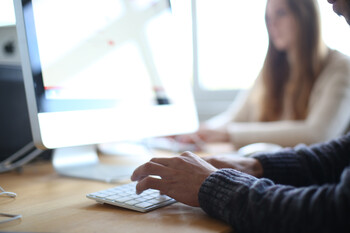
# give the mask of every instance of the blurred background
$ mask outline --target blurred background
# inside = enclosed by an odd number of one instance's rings
[[[194,22],[193,29],[195,55],[192,82],[199,118],[202,121],[226,109],[239,91],[250,87],[261,69],[267,48],[268,42],[264,16],[266,0],[239,1],[235,0],[194,0],[192,6]],[[0,7],[0,133],[0,150],[5,152],[5,157],[27,142],[31,140],[30,131],[21,73],[19,52],[17,48],[16,24],[12,0],[0,0]],[[350,31],[344,19],[336,15],[326,0],[319,0],[322,22],[322,27],[324,39],[327,45],[350,56],[350,47],[348,43],[350,39]],[[191,18],[186,18],[188,25],[191,25]],[[176,7],[176,0],[171,2]]]

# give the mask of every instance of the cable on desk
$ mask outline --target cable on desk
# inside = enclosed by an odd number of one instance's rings
[[[22,215],[16,214],[10,214],[4,213],[0,213],[0,216],[7,217],[8,217],[8,219],[2,220],[0,221],[0,225],[1,224],[13,221],[19,219],[23,218],[22,217]],[[18,195],[16,193],[12,192],[5,191],[0,185],[0,191],[1,189],[0,196],[4,196],[12,198],[14,198]]]
[[[0,216],[6,217],[10,217],[8,219],[2,220],[0,221],[0,225],[1,224],[17,220],[17,219],[21,219],[22,217],[22,215],[11,214],[1,213],[0,212]]]
[[[2,195],[6,195],[6,196],[15,198],[17,195],[17,194],[13,192],[9,192],[5,191],[0,185],[0,191],[1,189],[0,196]]]

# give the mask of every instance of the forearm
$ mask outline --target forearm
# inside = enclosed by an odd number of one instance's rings
[[[200,206],[210,215],[216,218],[222,219],[232,225],[235,231],[240,232],[258,232],[262,233],[267,232],[271,233],[276,232],[349,232],[350,228],[348,220],[350,217],[350,205],[343,205],[349,202],[349,177],[350,173],[344,178],[343,182],[337,185],[315,186],[300,188],[295,188],[291,186],[275,185],[271,180],[265,179],[259,179],[237,171],[232,169],[224,169],[212,174],[202,185],[199,194],[199,198]]]
[[[296,145],[300,143],[304,143],[308,145],[329,139],[329,135],[325,132],[325,128],[306,121],[277,121],[273,122],[231,122],[227,127],[227,131],[230,136],[230,139],[235,146],[235,147],[239,148],[248,144],[260,142],[274,143],[280,145],[284,147],[291,147]]]

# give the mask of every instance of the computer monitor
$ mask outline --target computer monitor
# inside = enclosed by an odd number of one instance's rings
[[[19,46],[27,100],[34,143],[40,149],[57,149],[53,159],[54,166],[58,172],[64,175],[110,181],[118,180],[120,176],[131,174],[130,169],[101,166],[96,156],[95,145],[100,143],[188,133],[195,131],[199,125],[190,82],[193,73],[192,62],[191,11],[191,1],[181,0],[174,1],[160,0],[14,0]],[[103,174],[110,170],[114,174]]]

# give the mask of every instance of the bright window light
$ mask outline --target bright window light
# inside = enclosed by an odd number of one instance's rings
[[[13,25],[15,24],[15,16],[14,11],[13,0],[1,0],[0,3],[0,26],[4,26]]]
[[[264,19],[265,15],[266,0],[252,0],[248,1],[228,0],[197,0],[197,27],[198,69],[198,79],[200,86],[203,90],[214,91],[242,89],[250,87],[258,75],[262,67],[266,53],[268,44],[268,37]],[[325,0],[319,0],[322,22],[324,40],[329,47],[336,49],[350,56],[350,28],[342,17],[337,16],[333,11],[331,5]]]
[[[339,17],[334,13],[331,5],[325,0],[319,0],[321,15],[323,35],[324,40],[329,47],[338,50],[346,55],[350,56],[350,48],[349,44],[350,38],[350,28],[343,17]]]
[[[199,82],[202,88],[212,90],[248,88],[257,76],[261,68],[266,52],[268,42],[264,19],[264,15],[266,0],[237,1],[233,0],[218,0],[214,1],[208,0],[197,0],[197,24],[198,70]],[[249,9],[249,15],[245,9]]]

